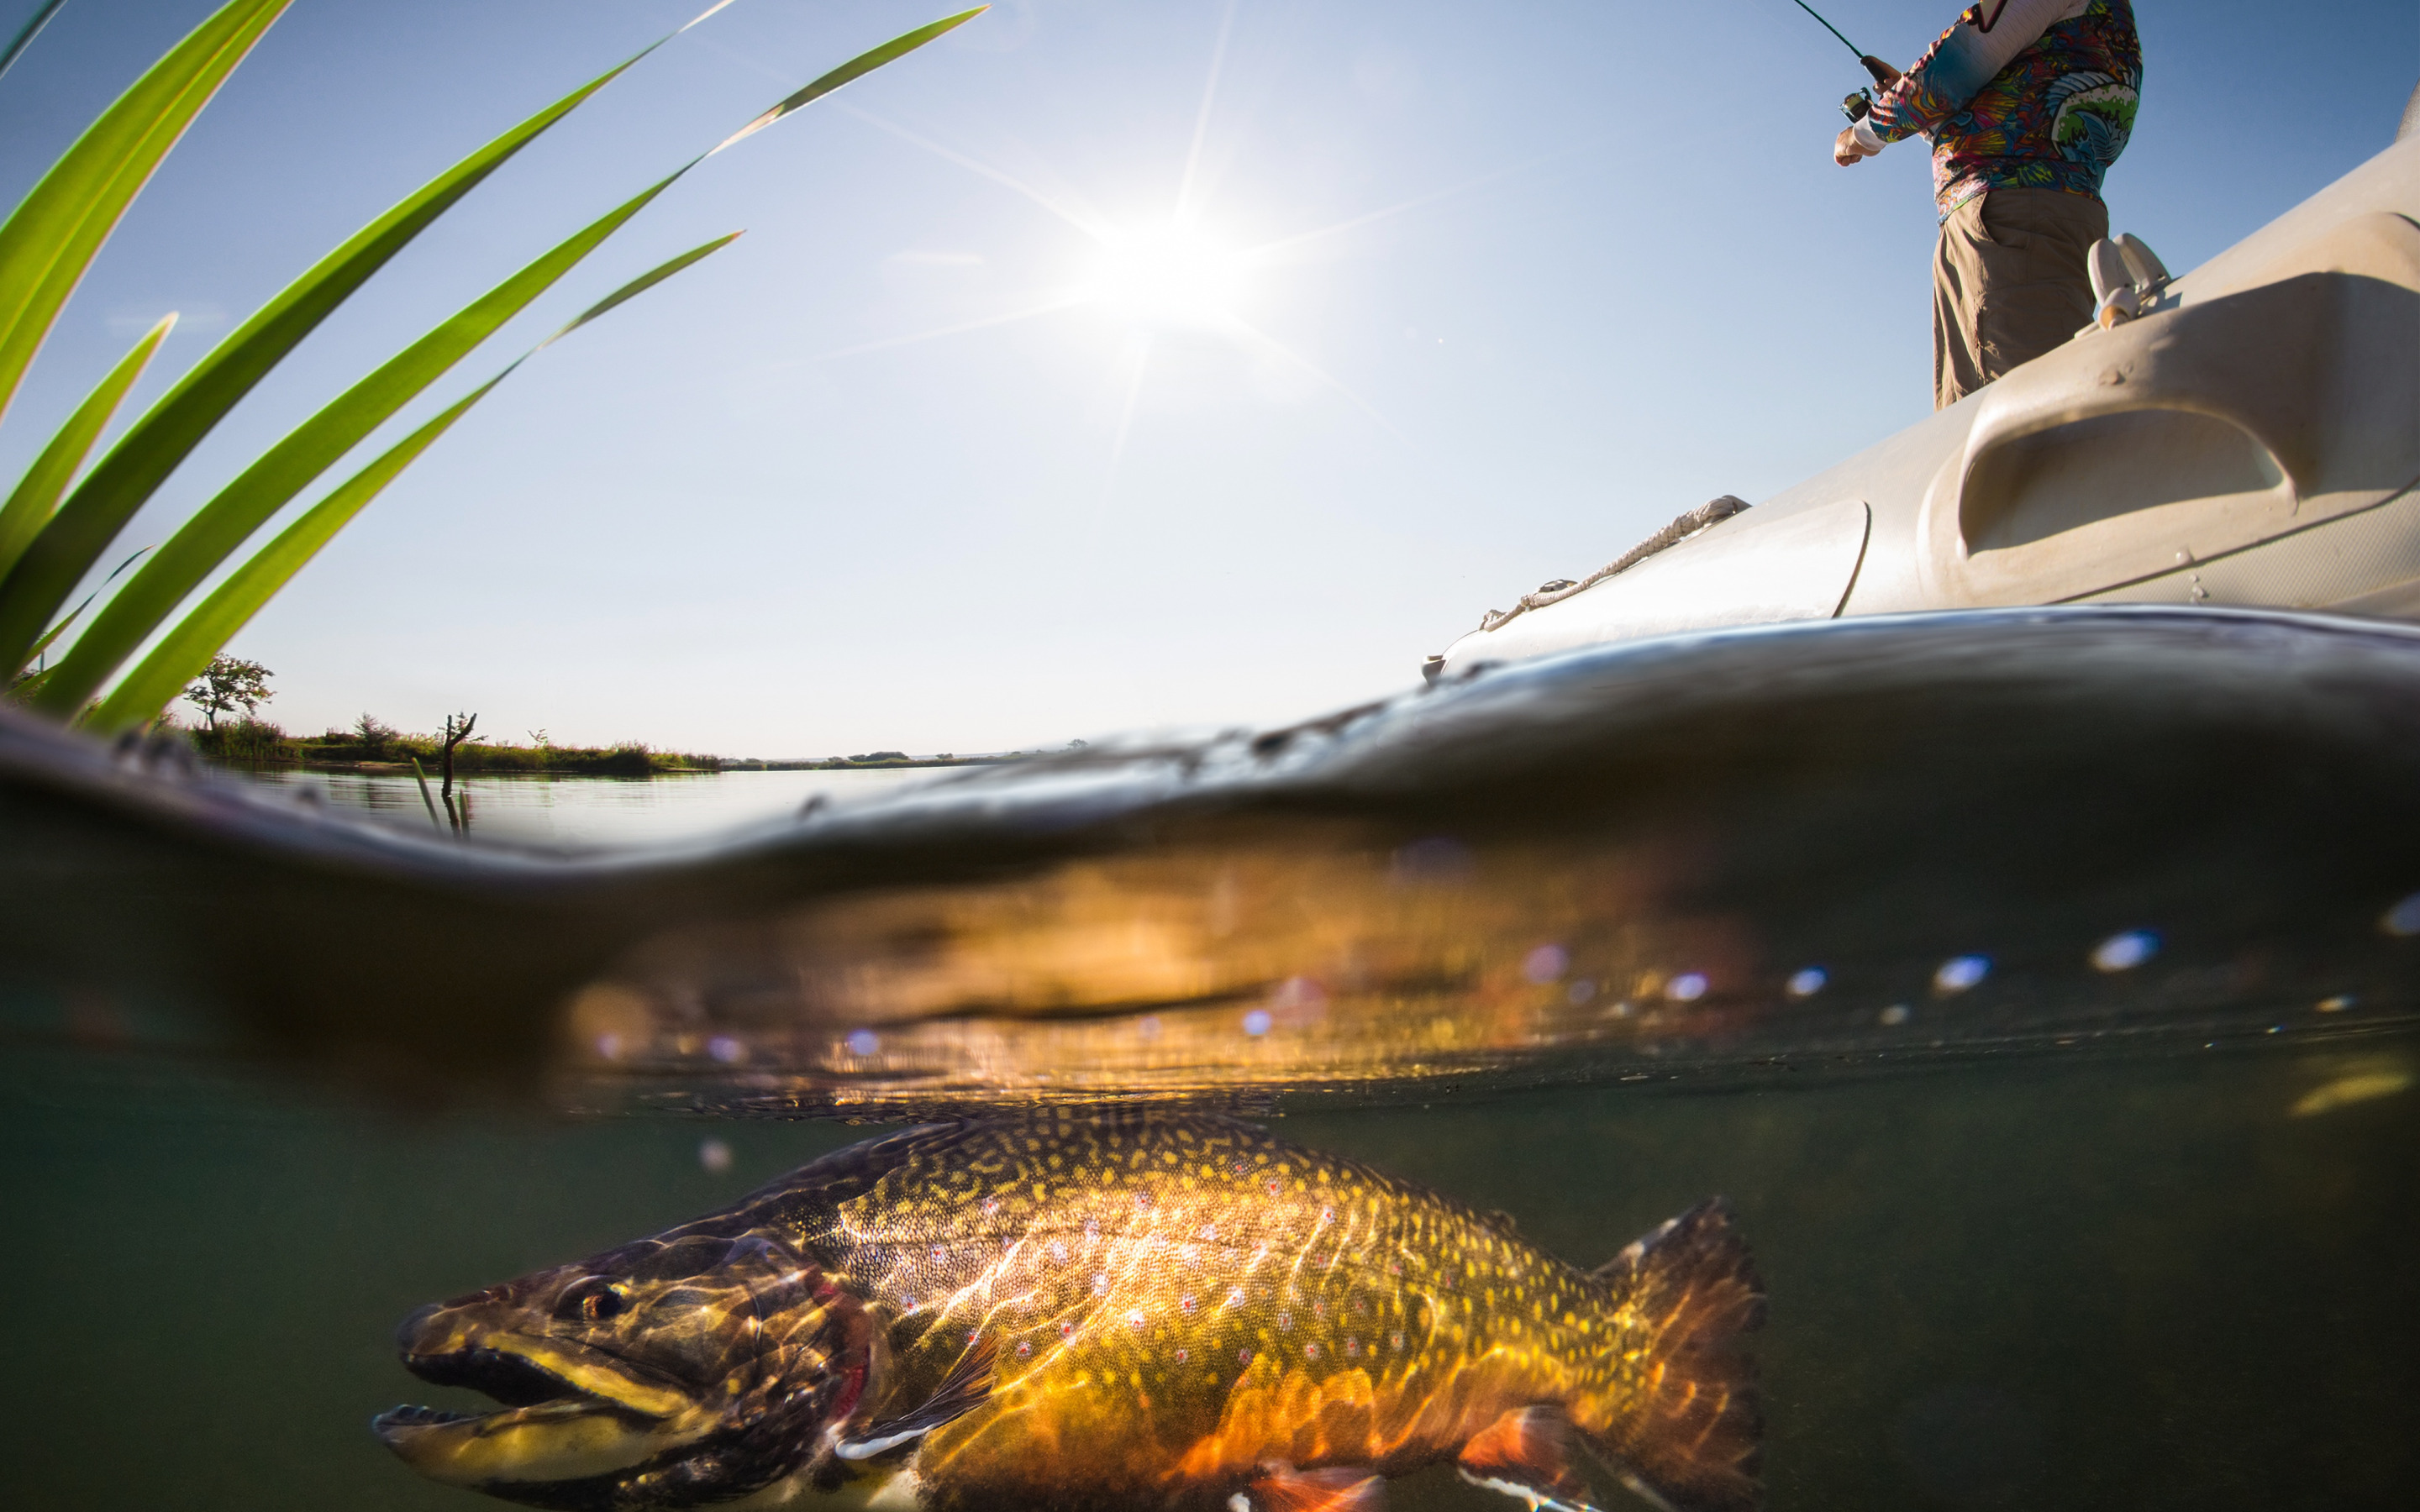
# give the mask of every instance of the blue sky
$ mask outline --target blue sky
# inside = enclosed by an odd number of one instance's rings
[[[1845,171],[1827,157],[1854,61],[1788,0],[1463,5],[1324,0],[1007,0],[956,33],[706,163],[400,423],[432,412],[619,280],[682,247],[744,225],[740,243],[528,363],[358,520],[232,646],[275,670],[279,720],[310,731],[370,711],[411,730],[467,707],[490,730],[757,755],[1032,747],[1114,730],[1285,720],[1414,684],[1419,660],[1544,578],[1585,573],[1713,494],[1761,499],[1929,412],[1931,208],[1920,143]],[[86,280],[0,433],[2,481],[152,318],[184,313],[138,404],[326,249],[475,144],[692,15],[704,0],[299,0],[169,159]],[[326,326],[186,465],[130,539],[155,541],[288,424],[508,270],[833,63],[950,8],[939,2],[741,0],[637,68],[481,188]],[[2147,80],[2136,136],[2107,184],[2113,218],[2184,270],[2385,147],[2420,69],[2420,7],[2144,2]],[[0,195],[13,204],[86,119],[210,7],[203,0],[72,0],[0,85]],[[1955,14],[1954,4],[1836,0],[1824,12],[1863,48],[1908,63]]]

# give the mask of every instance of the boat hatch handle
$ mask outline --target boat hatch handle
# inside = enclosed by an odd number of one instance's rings
[[[1934,479],[1918,519],[1918,569],[1934,606],[2048,602],[2110,588],[2383,501],[2420,478],[2420,225],[2382,211],[2350,218],[2285,255],[2255,287],[2172,307],[2072,341],[1982,389],[1966,442]]]

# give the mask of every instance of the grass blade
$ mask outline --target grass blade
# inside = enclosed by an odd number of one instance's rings
[[[29,468],[0,511],[0,576],[4,576],[49,518],[76,470],[82,465],[105,425],[178,318],[173,312],[156,324],[101,382],[59,430]]]
[[[68,629],[99,594],[101,590],[96,590],[53,625],[36,643],[29,660],[39,657]],[[147,546],[132,553],[112,572],[102,584],[103,589],[154,548]],[[41,674],[46,678],[56,669],[48,669]]]
[[[438,813],[435,802],[430,793],[424,770],[416,755],[411,758],[419,791],[433,825],[442,829],[444,825]]]
[[[418,428],[344,483],[266,546],[181,621],[89,717],[94,727],[109,732],[157,717],[244,623],[340,529],[506,376],[506,369]],[[54,708],[55,668],[36,700],[39,707]]]
[[[520,364],[519,360],[397,443],[309,510],[241,566],[182,620],[101,702],[88,722],[107,733],[155,718],[245,624],[346,525],[406,468]],[[736,232],[675,256],[628,283],[572,323],[570,330],[704,258],[737,238]],[[50,707],[51,687],[44,686],[40,706]]]
[[[744,234],[744,230],[732,232],[683,253],[629,281],[588,308],[541,344],[542,348],[727,245]]]
[[[4,54],[0,54],[0,78],[4,76],[64,4],[64,0],[46,0],[45,4],[22,28]]]
[[[230,0],[162,57],[93,122],[0,225],[0,415],[6,410],[65,302],[132,201],[187,127],[291,0]],[[55,601],[37,619],[47,620]]]
[[[29,664],[38,659],[72,625],[99,595],[101,590],[95,590],[58,621],[36,642],[26,659]],[[54,667],[29,672],[21,671],[9,687],[9,692],[21,702],[30,702],[57,669]],[[153,548],[145,547],[131,555],[104,579],[103,589]]]
[[[990,7],[984,5],[941,19],[900,36],[845,63],[780,101],[712,149],[718,152],[771,125],[812,101],[933,40],[979,15]]]
[[[78,639],[49,681],[40,706],[63,712],[76,708],[101,687],[174,609],[244,542],[343,455],[571,270],[680,176],[677,171],[613,209],[527,265],[380,367],[277,442],[189,518]]]
[[[22,666],[23,652],[133,514],[239,400],[348,297],[430,224],[530,142],[654,49],[660,41],[582,85],[472,153],[403,200],[298,278],[203,360],[127,434],[72,493],[0,583],[0,662]],[[46,687],[42,705],[56,708],[58,687]]]

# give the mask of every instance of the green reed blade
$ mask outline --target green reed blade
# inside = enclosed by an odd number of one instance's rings
[[[344,483],[256,553],[180,622],[88,717],[89,726],[108,733],[156,717],[204,668],[238,629],[352,517],[506,376],[508,368],[421,426]],[[37,696],[38,706],[53,706],[49,681]]]
[[[101,381],[62,426],[33,463],[0,510],[0,575],[4,575],[50,517],[56,503],[108,422],[178,319],[174,312],[158,322]]]
[[[64,304],[134,196],[205,104],[292,0],[231,0],[170,50],[95,120],[0,225],[0,414],[4,414]],[[36,618],[46,620],[55,602]]]
[[[416,191],[298,278],[205,358],[117,443],[69,498],[0,583],[0,663],[22,667],[25,649],[128,520],[224,416],[283,358],[380,267],[505,161],[662,42],[659,41],[503,133]],[[60,688],[45,687],[39,706],[58,708]]]
[[[712,149],[718,152],[764,129],[815,100],[949,32],[990,8],[986,4],[939,20],[903,35],[860,55],[831,70],[779,102]]]
[[[100,594],[101,590],[95,590],[49,628],[32,649],[27,661],[38,658],[73,624]],[[103,580],[102,589],[154,548],[147,546],[132,554]],[[40,675],[45,681],[56,669],[45,669]],[[21,683],[19,687],[25,689],[23,696],[31,697],[31,688]]]
[[[4,77],[13,64],[30,45],[64,4],[64,0],[46,0],[39,9],[21,29],[5,52],[0,52],[0,77]]]
[[[91,727],[109,733],[155,718],[247,622],[348,523],[424,451],[524,362],[526,355],[410,435],[321,501],[244,563],[189,614],[113,689],[87,719]],[[717,251],[741,234],[736,232],[674,256],[622,286],[566,329],[572,329]],[[46,684],[39,696],[48,708],[51,689]]]
[[[88,595],[57,622],[38,641],[28,661],[39,659],[46,649],[74,623],[98,594]],[[30,697],[40,686],[30,676],[15,686],[23,697]],[[37,676],[44,682],[56,670],[43,669]]]
[[[746,233],[742,230],[732,232],[678,255],[631,280],[592,305],[539,345],[542,348],[722,248]]]
[[[248,538],[353,447],[571,270],[680,176],[685,167],[644,190],[534,260],[373,372],[272,446],[185,522],[138,575],[87,627],[54,671],[39,706],[66,713],[88,699],[194,591]]]

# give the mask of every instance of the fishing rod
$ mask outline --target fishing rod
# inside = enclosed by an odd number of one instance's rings
[[[1804,0],[1793,1],[1854,54],[1877,85],[1886,88],[1900,77],[1900,70],[1887,63],[1856,48],[1842,33]],[[1861,88],[1843,98],[1840,107],[1844,116],[1853,122],[1862,119],[1870,110],[1873,100],[1870,88]]]

